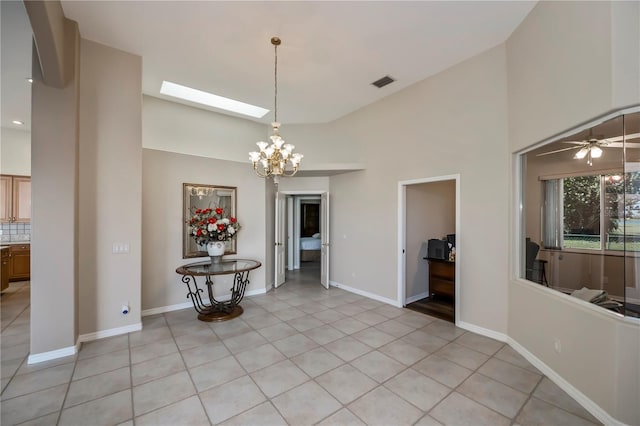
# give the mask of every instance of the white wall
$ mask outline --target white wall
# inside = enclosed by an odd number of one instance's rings
[[[65,88],[60,89],[45,85],[38,61],[33,60],[32,73],[33,80],[32,91],[32,205],[31,276],[30,361],[48,352],[64,349],[67,354],[73,353],[78,335],[78,191],[78,134],[80,41],[77,23],[66,20],[60,24],[66,33],[66,54],[68,58],[70,81]]]
[[[263,263],[262,267],[250,273],[250,283],[246,291],[265,291],[265,276],[267,269],[265,253],[266,236],[265,221],[265,183],[252,172],[251,164],[205,158],[156,150],[143,149],[142,231],[142,309],[147,310],[190,302],[185,299],[187,288],[175,270],[183,264],[209,260],[208,258],[182,258],[183,188],[184,182],[237,187],[237,217],[242,226],[237,237],[237,254],[227,257],[255,259]],[[233,276],[215,277],[215,295],[229,294]]]
[[[406,241],[406,298],[417,296],[428,292],[428,262],[422,258],[427,257],[427,241],[432,238],[440,239],[449,234],[455,234],[455,180],[408,185],[406,187]]]
[[[275,284],[275,235],[275,199],[277,188],[273,183],[272,179],[264,179],[264,183],[265,195],[264,199],[265,208],[264,215],[265,237],[265,244],[264,248],[265,252],[265,276],[267,290],[270,290]],[[263,180],[257,178],[254,179]]]
[[[296,176],[291,178],[281,178],[278,187],[278,191],[293,191],[297,192],[310,191],[329,191],[329,177],[298,177]]]
[[[144,151],[143,184],[143,247],[143,311],[185,302],[186,288],[175,272],[176,267],[199,259],[182,259],[182,242],[180,235],[182,216],[182,183],[186,182],[232,186],[238,187],[238,218],[243,227],[238,237],[239,250],[237,257],[246,257],[260,260],[263,264],[262,268],[251,272],[251,291],[264,290],[266,277],[272,267],[267,248],[273,249],[273,240],[269,246],[265,241],[269,233],[269,210],[265,210],[264,200],[273,184],[271,180],[265,180],[256,176],[248,159],[248,152],[256,149],[255,142],[265,139],[268,135],[269,126],[254,122],[166,101],[148,96],[143,96],[143,143]],[[168,192],[162,189],[175,186],[180,187],[174,191]],[[163,215],[158,218],[153,212],[159,209]],[[175,223],[174,233],[167,233],[165,229],[174,229],[171,223]],[[176,206],[170,211],[165,211],[165,205]],[[156,235],[157,229],[163,229],[162,236]],[[155,247],[165,247],[158,253]],[[155,269],[159,264],[168,266]]]
[[[141,216],[142,145],[141,122],[142,101],[141,97],[142,61],[141,57],[83,39],[81,43],[79,181],[79,219],[80,335],[140,324],[141,320]],[[128,244],[131,252],[124,254],[112,254],[113,243]],[[122,304],[129,304],[130,312],[126,317],[121,314]]]
[[[461,274],[461,320],[502,333],[507,331],[507,227],[508,175],[505,52],[503,47],[497,47],[331,124],[350,136],[350,143],[357,143],[368,169],[364,171],[332,176],[330,180],[332,223],[332,250],[331,276],[333,281],[393,300],[397,299],[397,233],[396,214],[398,181],[455,174],[460,174],[462,216],[458,250]]]
[[[637,86],[639,53],[637,36],[640,23],[637,2],[540,2],[507,42],[507,56],[509,95],[509,151],[514,152],[552,135],[588,121],[613,109],[640,102]],[[640,327],[626,325],[614,315],[579,303],[560,293],[515,279],[512,273],[509,295],[509,336],[520,344],[598,406],[593,409],[602,410],[626,424],[640,424],[640,411],[637,403],[640,399],[640,373],[637,361],[640,357]],[[562,352],[557,354],[553,349],[554,338],[562,339]],[[515,243],[520,237],[511,232],[511,253],[517,253]],[[630,83],[630,91],[623,94],[618,85],[624,80]],[[517,200],[511,199],[512,218],[517,221]],[[620,25],[612,28],[612,15]],[[620,14],[636,18],[620,20]],[[512,175],[510,181],[517,182],[517,176]],[[620,52],[625,52],[626,58],[621,57]]]
[[[0,130],[0,173],[14,175],[31,176],[31,133],[27,131],[13,129],[2,127]]]
[[[359,143],[350,132],[348,128],[334,128],[335,122],[324,124],[299,124],[289,125],[284,121],[281,128],[281,135],[286,142],[294,145],[296,152],[302,153],[304,157],[300,165],[300,170],[334,170],[360,168],[366,167]]]
[[[145,95],[143,99],[143,147],[146,148],[219,159],[249,163],[248,152],[257,150],[255,143],[268,137],[269,126],[250,121],[163,100]]]
[[[611,106],[611,2],[540,2],[514,32],[507,42],[507,54],[509,97],[509,135],[510,147],[514,150],[526,147],[608,111]]]

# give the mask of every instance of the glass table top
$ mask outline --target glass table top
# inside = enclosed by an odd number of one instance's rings
[[[183,265],[177,268],[176,273],[184,275],[193,275],[197,276],[204,275],[224,275],[253,270],[261,266],[260,261],[245,259],[231,259],[227,260],[223,260],[219,263],[212,264],[211,261],[205,261]]]

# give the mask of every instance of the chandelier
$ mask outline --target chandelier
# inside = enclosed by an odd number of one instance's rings
[[[196,196],[201,200],[205,197],[210,197],[213,193],[213,188],[209,187],[198,187],[192,186],[190,189],[190,195],[192,196]]]
[[[270,138],[272,144],[262,141],[256,143],[260,150],[259,152],[250,152],[249,155],[255,172],[259,177],[266,178],[273,176],[277,185],[279,176],[294,176],[298,170],[298,167],[303,155],[299,153],[293,153],[295,146],[290,144],[286,144],[279,133],[280,124],[277,117],[277,47],[281,44],[281,40],[277,37],[271,37],[271,44],[274,45],[274,81],[275,85],[274,96],[274,111],[275,117],[272,126],[273,132]]]

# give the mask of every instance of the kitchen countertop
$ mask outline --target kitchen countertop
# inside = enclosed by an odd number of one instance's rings
[[[22,244],[30,244],[30,240],[25,240],[21,241],[4,241],[0,243],[0,246],[4,247],[5,246],[15,245]]]

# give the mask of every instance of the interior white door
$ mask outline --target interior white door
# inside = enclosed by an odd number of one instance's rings
[[[329,227],[329,193],[325,192],[321,196],[320,214],[321,218],[321,224],[320,228],[321,238],[321,283],[327,290],[329,287],[329,268],[330,250]]]
[[[285,264],[286,230],[285,218],[286,214],[286,196],[276,191],[275,208],[275,259],[275,271],[274,284],[276,288],[285,283]]]
[[[286,219],[287,227],[286,239],[287,243],[287,269],[290,271],[294,270],[294,220],[293,222],[294,214],[294,200],[292,196],[287,196],[287,215]]]

